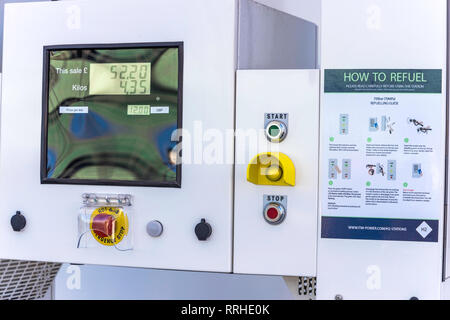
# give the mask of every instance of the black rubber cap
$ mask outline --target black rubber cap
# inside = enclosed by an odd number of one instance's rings
[[[11,224],[13,231],[18,232],[22,231],[25,228],[26,224],[26,218],[22,215],[20,211],[17,211],[15,215],[11,217]]]
[[[195,229],[195,233],[199,241],[205,241],[211,236],[212,232],[212,228],[210,224],[206,222],[206,220],[202,218],[200,223],[196,225]]]

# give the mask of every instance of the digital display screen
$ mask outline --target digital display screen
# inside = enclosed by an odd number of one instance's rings
[[[151,109],[150,110],[150,105],[129,105],[127,110],[128,115],[137,115],[146,116],[150,115]]]
[[[179,157],[181,148],[176,131],[181,128],[182,94],[182,69],[183,51],[182,43],[164,44],[63,46],[44,48],[44,96],[41,183],[181,187],[181,168]]]
[[[90,72],[89,91],[90,95],[150,95],[151,79],[151,63],[92,63],[90,66]]]

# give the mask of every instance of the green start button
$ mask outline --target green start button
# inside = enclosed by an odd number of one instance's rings
[[[269,130],[269,134],[273,137],[278,136],[279,132],[280,132],[280,128],[278,126],[274,125],[273,125],[271,126],[270,126]]]
[[[285,123],[278,121],[272,121],[266,125],[266,129],[265,131],[267,139],[271,142],[276,143],[282,142],[286,137],[287,133],[287,127]]]

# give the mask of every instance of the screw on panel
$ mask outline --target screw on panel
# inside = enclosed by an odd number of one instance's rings
[[[335,300],[340,300],[338,301],[343,300],[343,296],[339,294],[335,296]]]

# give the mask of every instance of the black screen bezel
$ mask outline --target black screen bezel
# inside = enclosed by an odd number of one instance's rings
[[[49,178],[47,176],[48,126],[48,111],[49,83],[50,51],[60,51],[78,49],[78,50],[89,49],[129,49],[152,48],[178,48],[178,95],[177,118],[177,126],[178,130],[182,130],[183,107],[183,73],[184,59],[183,42],[159,42],[157,43],[137,43],[115,44],[86,44],[47,46],[43,46],[43,85],[42,118],[41,149],[41,184],[87,185],[116,186],[153,187],[181,188],[181,182],[182,168],[181,164],[176,164],[176,180],[173,182],[132,181],[122,180],[111,180],[75,179]],[[181,144],[181,136],[179,142]]]

